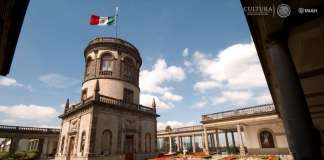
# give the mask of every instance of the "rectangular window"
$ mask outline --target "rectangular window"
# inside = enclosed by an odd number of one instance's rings
[[[102,64],[102,66],[101,70],[104,71],[113,71],[113,62],[109,60],[106,60],[108,61],[104,61]]]
[[[133,98],[134,94],[133,91],[125,88],[124,87],[123,100],[127,102],[133,103]]]

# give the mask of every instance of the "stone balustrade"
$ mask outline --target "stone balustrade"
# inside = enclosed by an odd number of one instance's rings
[[[214,113],[212,114],[202,115],[202,121],[216,120],[220,120],[222,119],[239,117],[251,115],[258,115],[263,114],[276,113],[276,110],[274,105],[272,104],[267,104],[263,105],[256,106],[240,109],[233,110],[222,112]]]
[[[46,134],[49,133],[59,133],[60,131],[60,129],[52,128],[46,128],[30,127],[26,127],[14,126],[0,125],[0,131],[17,132],[25,132],[42,133]]]
[[[69,110],[68,108],[67,112],[70,112],[78,108],[83,106],[85,104],[93,101],[97,101],[105,104],[109,104],[117,106],[140,111],[145,112],[151,113],[155,114],[155,112],[153,109],[153,108],[145,106],[138,104],[131,103],[126,101],[110,97],[98,94],[98,99],[96,99],[96,96],[92,96],[87,98],[79,103],[69,106]]]

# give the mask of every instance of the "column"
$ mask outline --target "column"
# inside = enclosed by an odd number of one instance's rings
[[[216,133],[215,134],[217,143],[216,141],[216,150],[218,154],[220,151],[219,137],[219,131],[220,130],[216,129]]]
[[[207,130],[205,125],[203,126],[204,132],[204,149],[206,154],[209,154],[208,140],[207,134]]]
[[[233,144],[234,149],[236,147],[234,135],[234,133],[235,132],[231,131],[231,135]]]
[[[193,135],[192,133],[192,141],[193,145],[192,143],[193,151],[194,152],[196,152],[195,137],[194,133]]]
[[[239,144],[239,146],[240,150],[239,148],[240,152],[240,155],[245,155],[245,151],[242,138],[241,129],[240,125],[238,123],[237,128],[237,129]]]
[[[12,137],[11,140],[9,151],[11,154],[14,154],[17,149],[18,145],[20,139],[16,137]]]
[[[229,145],[228,138],[227,131],[225,131],[225,135],[226,145],[226,149],[227,151],[225,152],[229,153]]]
[[[214,133],[210,133],[211,145],[212,150],[214,151],[215,149],[214,134]]]
[[[180,140],[178,135],[177,137],[177,152],[181,151],[180,150]]]
[[[172,152],[172,138],[170,134],[169,139],[169,154],[173,153]]]
[[[41,159],[46,159],[47,157],[48,151],[47,153],[49,142],[48,137],[45,137],[43,143],[41,155]]]
[[[279,94],[278,103],[279,105],[277,106],[282,117],[283,122],[287,136],[289,147],[295,159],[314,159],[312,160],[322,159],[319,143],[316,142],[320,140],[320,137],[314,134],[314,127],[304,94],[299,78],[288,47],[287,46],[287,39],[277,40],[270,42],[268,46],[270,55],[274,70],[274,74],[276,79],[278,83]]]
[[[233,145],[231,149],[231,153],[235,153],[236,149],[235,142],[234,134],[232,130],[231,132],[232,144]]]

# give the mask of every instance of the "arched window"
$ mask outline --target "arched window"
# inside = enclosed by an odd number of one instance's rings
[[[263,148],[273,148],[275,147],[274,142],[273,136],[271,132],[267,131],[261,131],[259,134],[260,141],[262,149]]]
[[[129,57],[125,57],[123,61],[123,75],[124,79],[131,81],[134,79],[136,72],[134,61],[130,58]]]
[[[107,155],[111,154],[112,138],[112,132],[109,130],[104,130],[102,134],[101,149],[101,154],[106,155]]]
[[[151,152],[151,137],[150,133],[146,133],[145,138],[145,152]]]
[[[83,155],[85,145],[86,135],[85,131],[83,131],[81,135],[80,147],[80,151]]]
[[[103,71],[100,73],[111,72],[113,71],[113,57],[110,53],[106,53],[102,56],[101,57],[101,62],[100,71]]]
[[[89,57],[86,63],[86,75],[89,75],[91,72],[93,60],[90,58]]]
[[[61,140],[61,143],[60,152],[63,153],[64,149],[65,136],[63,136]]]

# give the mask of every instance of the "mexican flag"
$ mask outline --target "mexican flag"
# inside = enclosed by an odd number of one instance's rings
[[[91,15],[90,21],[90,25],[101,25],[99,26],[110,25],[115,24],[116,18],[116,16],[104,17],[103,16]]]

